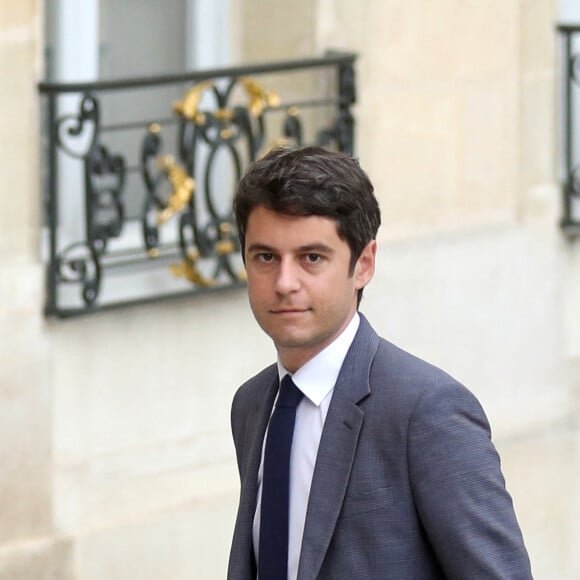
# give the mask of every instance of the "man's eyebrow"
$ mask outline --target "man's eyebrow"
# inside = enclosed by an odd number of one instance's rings
[[[315,253],[317,252],[329,254],[334,253],[334,249],[322,243],[312,243],[303,245],[296,248],[296,251],[300,253],[308,253],[310,252]],[[257,252],[278,253],[277,249],[264,243],[255,242],[247,247],[247,252]]]
[[[329,254],[334,252],[334,249],[322,243],[314,243],[298,247],[298,251],[303,253],[314,252],[326,253]]]
[[[247,251],[250,252],[254,252],[258,251],[270,253],[276,253],[276,249],[266,244],[260,243],[253,243],[247,247]]]

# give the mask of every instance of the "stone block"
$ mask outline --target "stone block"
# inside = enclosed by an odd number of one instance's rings
[[[407,236],[430,230],[465,229],[483,223],[505,223],[515,219],[517,204],[517,126],[514,107],[516,88],[511,82],[466,83],[457,89],[450,86],[435,88],[409,86],[396,88],[380,85],[368,91],[359,130],[363,143],[372,143],[380,134],[380,147],[365,147],[363,163],[374,182],[383,211],[385,234],[391,237]]]
[[[56,442],[58,453],[74,454],[82,441],[87,442],[83,452],[106,453],[120,449],[144,447],[152,443],[185,439],[212,431],[218,425],[229,432],[229,402],[235,388],[254,369],[259,369],[261,362],[274,360],[273,349],[251,317],[244,289],[236,292],[192,299],[163,306],[157,305],[141,307],[52,325],[50,333],[54,346],[54,380],[57,390],[57,405],[59,432]],[[240,335],[246,336],[257,345],[254,356],[244,360],[237,356]],[[84,434],[78,441],[75,434],[78,426]],[[85,337],[81,343],[78,339],[79,333]],[[68,430],[67,423],[77,426]],[[228,365],[217,364],[225,359]]]
[[[274,11],[269,0],[256,0],[244,4],[241,13],[242,22],[241,27],[241,57],[246,62],[260,62],[313,56],[314,44],[314,33],[316,22],[314,18],[316,4],[303,0],[291,3],[278,3]]]
[[[74,562],[72,545],[69,541],[58,539],[47,539],[26,541],[0,550],[0,580],[76,580],[80,577],[74,574],[73,567]]]
[[[520,4],[521,15],[520,20],[521,68],[524,73],[541,73],[552,72],[554,67],[555,51],[557,35],[556,26],[558,19],[558,2],[554,0],[523,0]]]
[[[577,551],[580,540],[580,493],[578,483],[580,479],[580,431],[577,424],[561,424],[545,430],[514,439],[510,439],[497,443],[502,459],[502,466],[509,490],[514,500],[514,504],[530,556],[534,578],[542,579],[556,578],[572,580],[580,576],[580,558]]]
[[[385,131],[383,145],[374,152],[368,161],[369,171],[373,179],[383,213],[383,227],[386,234],[390,236],[413,229],[432,227],[442,223],[449,214],[454,198],[455,188],[454,177],[455,161],[453,153],[453,134],[425,133],[421,135],[407,131]]]
[[[158,580],[165,577],[174,580],[189,580],[193,578],[216,580],[224,578],[226,574],[229,549],[237,505],[235,495],[220,497],[211,501],[175,505],[174,509],[156,513],[115,528],[103,528],[89,532],[81,537],[78,544],[79,577],[85,580],[126,580],[136,578],[143,580]]]
[[[458,173],[459,187],[465,197],[466,205],[474,204],[476,208],[487,203],[492,207],[511,198],[515,203],[517,186],[517,111],[516,107],[517,85],[510,80],[476,82],[465,85],[459,97],[457,124],[458,136]]]
[[[0,315],[0,350],[2,357],[0,368],[0,464],[1,481],[0,490],[0,509],[4,516],[0,521],[0,543],[45,534],[50,527],[51,511],[51,435],[52,403],[49,379],[50,355],[43,331],[40,312],[41,289],[41,278],[37,266],[4,265],[0,285],[0,303],[3,309]]]
[[[515,73],[517,62],[518,3],[514,1],[464,2],[458,3],[452,0],[444,0],[436,3],[421,0],[413,2],[371,2],[368,17],[369,28],[364,33],[374,66],[374,76],[379,78],[387,76],[395,81],[416,81],[429,82],[462,78],[468,79]]]
[[[0,30],[7,29],[19,26],[29,25],[32,18],[36,15],[38,8],[38,0],[19,0],[17,3],[10,0],[2,0],[0,3]]]
[[[580,360],[580,303],[578,299],[580,291],[580,245],[577,240],[567,240],[563,242],[565,251],[564,262],[566,266],[563,276],[563,316],[564,350],[565,354],[573,360]]]
[[[520,183],[524,192],[528,187],[540,184],[553,183],[557,182],[555,158],[562,160],[563,151],[557,136],[557,117],[556,80],[553,74],[545,75],[526,75],[521,79],[520,120],[521,165]]]
[[[0,78],[10,79],[10,90],[0,91],[0,181],[3,185],[3,191],[0,215],[0,229],[3,233],[0,242],[0,255],[2,262],[29,259],[36,255],[38,251],[34,246],[38,241],[40,195],[38,193],[38,178],[37,156],[38,130],[36,124],[39,118],[38,109],[39,104],[35,95],[34,70],[34,51],[32,43],[26,42],[9,43],[0,47]]]

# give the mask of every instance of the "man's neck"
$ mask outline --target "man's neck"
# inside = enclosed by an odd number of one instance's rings
[[[354,319],[360,319],[356,310],[349,319],[338,332],[329,339],[323,342],[319,345],[314,346],[309,350],[304,349],[303,347],[294,349],[290,347],[282,349],[278,349],[278,362],[289,372],[293,374],[328,348],[340,338],[348,327],[352,324]]]

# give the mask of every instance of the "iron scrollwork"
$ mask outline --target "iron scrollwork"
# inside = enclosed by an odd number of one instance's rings
[[[95,95],[85,94],[80,101],[77,115],[68,113],[55,121],[57,141],[57,146],[70,158],[81,160],[84,166],[85,204],[85,240],[70,244],[55,256],[54,274],[60,283],[80,285],[82,299],[85,305],[91,306],[96,302],[100,292],[102,272],[101,257],[105,251],[108,239],[120,235],[124,221],[124,209],[122,199],[125,177],[125,160],[119,155],[112,155],[105,146],[99,143],[100,123],[99,104]]]
[[[88,245],[94,248],[100,254],[105,250],[108,239],[115,237],[119,237],[123,228],[125,212],[123,200],[123,194],[126,174],[125,161],[121,155],[112,155],[105,146],[100,144],[92,147],[86,156],[85,163],[85,170],[87,241]]]
[[[572,54],[569,59],[569,76],[571,81],[575,84],[580,87],[580,54]]]
[[[153,258],[159,256],[159,229],[155,216],[158,209],[163,207],[164,203],[157,194],[158,185],[161,178],[161,173],[156,162],[157,157],[160,153],[162,144],[160,134],[160,128],[158,124],[152,123],[149,127],[146,135],[143,140],[141,152],[141,170],[146,189],[145,199],[142,214],[142,232],[144,244],[148,255]]]
[[[93,247],[85,243],[76,243],[68,247],[59,254],[56,261],[57,266],[56,270],[59,281],[64,284],[70,284],[81,285],[82,293],[82,298],[85,304],[90,305],[94,304],[99,294],[101,285],[101,269],[99,257],[97,250]]]
[[[577,164],[569,170],[567,189],[568,195],[574,198],[580,198],[580,165]],[[569,81],[576,89],[580,88],[580,54],[573,54],[570,58],[570,65],[569,70],[570,72]],[[574,128],[570,125],[569,130],[573,131]],[[574,106],[570,103],[571,108]],[[572,163],[576,162],[572,159]],[[571,148],[573,145],[571,142]]]
[[[86,93],[80,102],[77,115],[67,114],[57,121],[58,144],[66,155],[82,161],[84,166],[85,206],[85,241],[70,244],[56,258],[58,277],[61,282],[69,284],[80,283],[82,299],[87,306],[93,305],[98,298],[101,286],[101,258],[105,251],[109,238],[120,236],[124,222],[124,206],[122,198],[125,180],[125,162],[123,156],[111,154],[106,146],[99,142],[100,128],[99,104],[95,96]]]
[[[563,202],[563,215],[561,221],[561,226],[565,233],[571,237],[580,235],[580,160],[578,152],[579,144],[576,120],[580,103],[580,54],[577,50],[577,42],[580,37],[580,26],[562,25],[558,27],[563,39],[564,76],[563,81],[564,88],[563,93],[564,98],[563,125],[564,146],[563,157],[565,174],[562,186]]]
[[[96,144],[98,139],[99,129],[99,107],[97,99],[92,95],[87,94],[82,97],[79,106],[79,110],[77,114],[66,114],[56,122],[57,146],[61,148],[67,155],[79,159],[84,159]]]

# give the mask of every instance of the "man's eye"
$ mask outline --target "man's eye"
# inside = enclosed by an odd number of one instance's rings
[[[258,261],[263,262],[271,262],[273,259],[273,254],[269,253],[259,253],[261,254],[257,254],[256,258],[257,256]]]
[[[318,254],[314,253],[310,253],[306,255],[306,261],[309,263],[313,264],[317,263],[321,260],[321,256]]]

